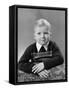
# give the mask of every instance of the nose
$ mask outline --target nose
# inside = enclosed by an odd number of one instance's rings
[[[43,38],[46,36],[42,33],[41,36]]]

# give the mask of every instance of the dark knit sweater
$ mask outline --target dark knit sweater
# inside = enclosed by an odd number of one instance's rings
[[[48,47],[48,51],[47,49],[48,53],[50,51],[52,51],[52,56],[48,57],[47,56],[45,60],[45,58],[43,59],[41,60],[43,61],[39,61],[39,59],[35,60],[33,59],[34,57],[33,58],[33,53],[37,53],[36,54],[38,53],[36,46],[36,43],[34,43],[27,48],[24,53],[20,59],[18,63],[18,69],[28,73],[32,73],[32,68],[35,63],[43,62],[44,63],[44,67],[47,71],[48,70],[58,65],[64,64],[63,63],[64,61],[61,53],[59,49],[56,44],[57,43],[55,43],[51,41],[50,40]]]

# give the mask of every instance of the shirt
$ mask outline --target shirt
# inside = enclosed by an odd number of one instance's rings
[[[41,49],[42,45],[37,42],[36,45],[37,50],[39,53],[40,49]],[[43,45],[43,46],[45,49],[47,51],[49,43],[49,42],[45,45]]]

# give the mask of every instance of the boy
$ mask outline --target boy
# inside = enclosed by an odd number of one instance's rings
[[[40,19],[36,21],[34,29],[34,35],[35,43],[34,43],[27,48],[24,53],[20,59],[18,66],[19,70],[23,71],[27,73],[32,73],[36,75],[37,75],[42,78],[46,78],[48,77],[49,69],[50,69],[56,66],[63,64],[63,58],[61,53],[59,49],[55,43],[50,40],[51,34],[51,25],[47,20],[43,19]]]

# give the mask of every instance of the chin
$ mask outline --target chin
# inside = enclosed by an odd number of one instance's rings
[[[45,45],[47,43],[43,42],[42,41],[41,45]]]
[[[41,44],[44,45],[45,45],[45,43]]]
[[[41,42],[41,45],[46,45],[48,43],[46,42]]]

